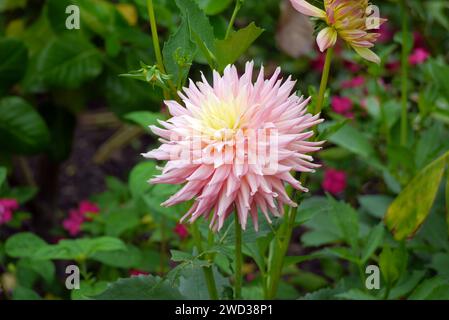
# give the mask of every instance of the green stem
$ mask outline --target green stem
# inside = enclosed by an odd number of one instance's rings
[[[163,61],[160,47],[158,34],[156,21],[154,11],[153,0],[147,0],[147,6],[152,36],[153,45],[156,58],[158,67],[161,72],[166,73]]]
[[[332,47],[328,49],[327,49],[324,67],[321,80],[320,86],[317,103],[316,102],[314,113],[316,114],[321,112],[323,106],[325,93],[327,88],[328,81],[331,63],[332,58],[333,54],[333,49]]]
[[[208,266],[204,266],[206,267],[203,267],[203,272],[205,277],[206,283],[208,290],[210,299],[213,300],[218,300],[218,295],[212,268]],[[202,238],[197,225],[197,222],[196,222],[192,224],[192,232],[195,243],[196,246],[199,252],[199,253],[203,253],[204,251],[202,243]]]
[[[235,211],[235,283],[234,298],[237,300],[241,299],[242,276],[242,232],[238,217],[238,213]]]
[[[225,39],[225,40],[228,39],[233,28],[234,23],[238,13],[242,5],[243,1],[244,0],[236,0],[236,2],[234,10],[226,32]]]
[[[161,234],[160,253],[160,274],[163,275],[165,271],[165,265],[167,260],[167,243],[165,231],[166,227],[166,219],[164,215],[162,215],[161,224]]]
[[[408,130],[407,128],[408,124],[407,115],[407,101],[408,79],[408,67],[409,69],[408,60],[408,53],[407,43],[408,27],[407,14],[406,9],[405,0],[401,0],[402,22],[402,45],[401,68],[401,111],[401,133],[400,138],[401,146],[407,146],[407,134]]]
[[[157,27],[154,10],[153,0],[147,0],[147,8],[150,21],[150,25],[151,31],[154,50],[156,58],[158,68],[162,73],[166,74],[166,72],[163,61],[159,40]],[[172,81],[168,80],[167,82],[174,96],[177,97],[177,90]],[[164,99],[169,99],[170,95],[168,90],[163,89]]]

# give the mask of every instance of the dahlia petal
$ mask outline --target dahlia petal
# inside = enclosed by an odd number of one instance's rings
[[[296,10],[305,15],[324,19],[325,17],[326,19],[326,13],[322,10],[308,3],[307,1],[303,0],[290,0],[292,5]]]
[[[323,52],[329,48],[334,46],[336,42],[337,38],[337,33],[334,29],[330,27],[326,27],[318,33],[317,39],[317,43],[321,52]]]
[[[354,50],[363,58],[367,60],[375,63],[378,64],[381,62],[379,56],[378,56],[371,50],[367,48],[353,46]]]

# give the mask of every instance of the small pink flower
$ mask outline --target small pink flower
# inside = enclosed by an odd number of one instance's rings
[[[427,60],[429,58],[430,54],[428,51],[422,48],[416,48],[409,57],[409,63],[412,65],[417,65],[421,64]]]
[[[84,222],[84,216],[77,210],[73,209],[69,211],[69,217],[64,220],[63,223],[63,228],[68,231],[71,236],[75,236],[80,232],[82,223]]]
[[[356,88],[362,86],[365,84],[365,78],[362,76],[357,76],[352,79],[344,81],[341,85],[343,89]]]
[[[182,240],[188,237],[189,235],[188,229],[187,229],[185,225],[178,223],[173,230],[180,238]]]
[[[84,215],[87,213],[99,213],[100,210],[98,206],[94,203],[84,200],[79,205],[79,210],[82,215]]]
[[[12,218],[13,211],[18,209],[19,205],[16,199],[0,199],[0,225],[8,223]]]
[[[332,96],[331,104],[333,111],[337,113],[345,116],[349,115],[353,107],[353,103],[350,98],[344,97],[334,96],[333,98]]]
[[[347,183],[346,174],[344,171],[340,171],[333,169],[327,169],[325,172],[324,177],[324,181],[323,179],[322,186],[323,190],[335,195],[342,192],[346,187]]]
[[[135,269],[131,269],[129,270],[129,274],[131,277],[134,276],[145,275],[149,275],[149,272],[142,271],[142,270]]]
[[[84,216],[87,221],[91,221],[92,219],[87,215],[92,214],[98,214],[100,211],[99,207],[94,203],[84,200],[79,205],[79,211],[82,216]]]

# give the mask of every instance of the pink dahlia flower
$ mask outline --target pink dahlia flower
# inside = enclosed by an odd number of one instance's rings
[[[312,163],[313,159],[308,153],[319,150],[322,143],[307,141],[315,134],[310,128],[322,121],[318,115],[313,116],[307,113],[308,100],[291,93],[296,83],[289,78],[284,82],[278,79],[280,72],[279,67],[270,79],[264,80],[264,68],[260,70],[257,80],[253,83],[253,62],[246,64],[245,72],[240,78],[235,66],[228,66],[221,77],[217,72],[213,72],[213,84],[209,84],[203,75],[202,81],[195,84],[191,80],[188,88],[184,88],[184,93],[180,93],[184,106],[174,101],[165,101],[172,118],[166,121],[159,121],[164,129],[154,126],[150,127],[154,133],[160,136],[162,144],[159,148],[143,155],[148,158],[167,161],[162,173],[149,181],[150,183],[185,184],[185,186],[161,205],[170,206],[195,198],[193,205],[181,220],[189,219],[191,223],[201,216],[210,217],[210,225],[213,230],[219,230],[233,210],[237,211],[240,224],[244,230],[250,214],[256,231],[258,227],[258,208],[262,212],[267,220],[271,223],[270,214],[277,217],[283,215],[283,205],[297,206],[287,195],[284,184],[289,183],[298,190],[307,191],[292,175],[290,171],[313,172],[318,165]]]

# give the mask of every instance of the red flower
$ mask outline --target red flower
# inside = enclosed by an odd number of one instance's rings
[[[188,229],[187,229],[185,225],[178,223],[173,230],[180,238],[182,240],[188,237],[189,235]]]
[[[346,174],[344,171],[340,171],[333,169],[327,169],[324,175],[324,179],[322,183],[322,189],[334,195],[340,193],[345,189],[347,185],[347,181]]]

